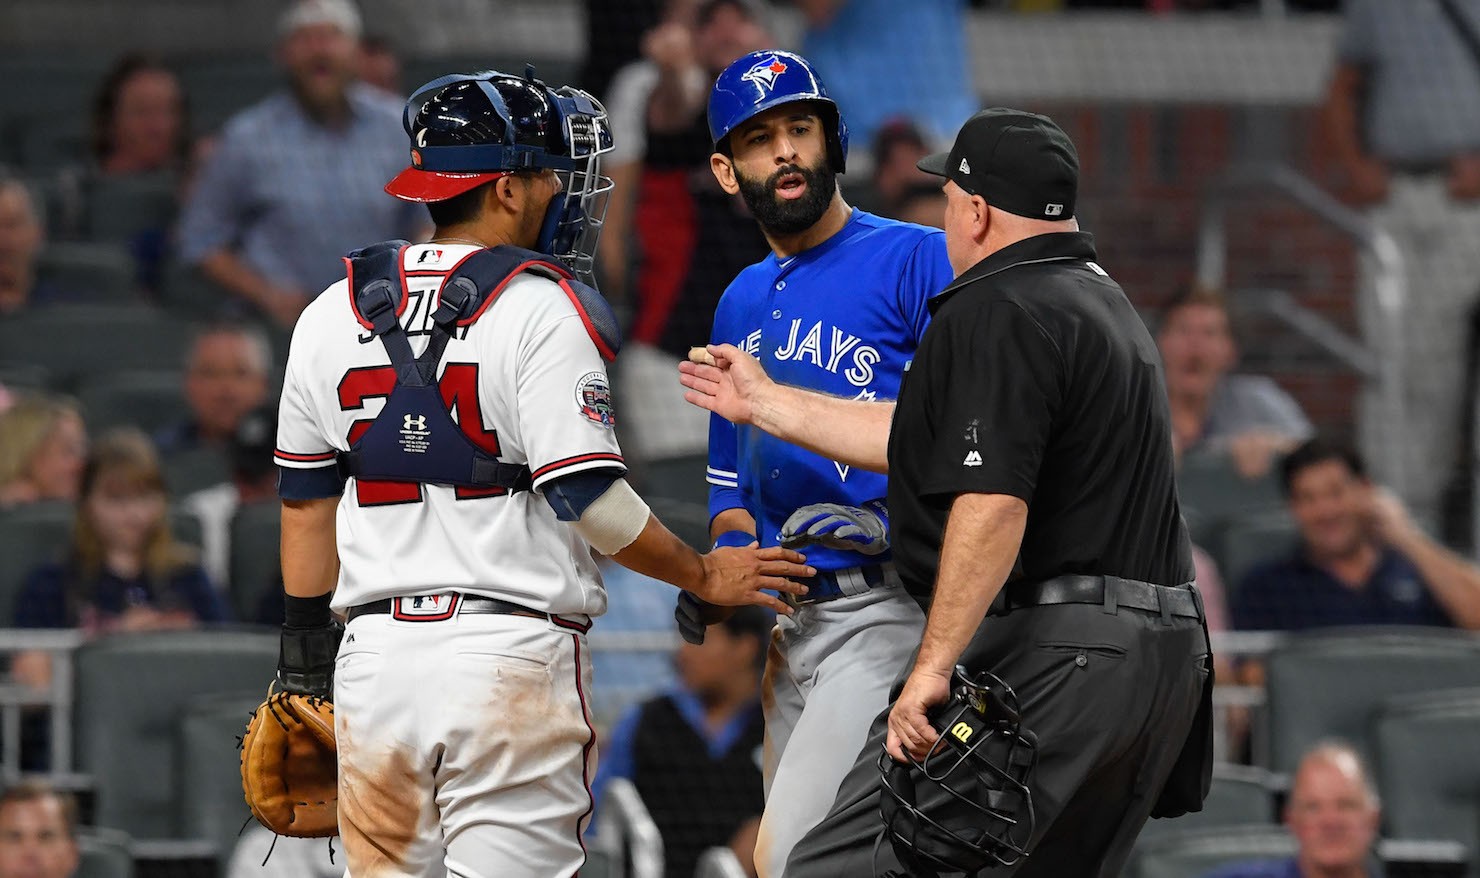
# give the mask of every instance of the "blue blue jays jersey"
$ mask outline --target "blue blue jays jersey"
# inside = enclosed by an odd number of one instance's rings
[[[784,260],[772,255],[742,271],[728,287],[716,310],[712,342],[733,344],[757,357],[775,381],[836,396],[870,400],[895,400],[903,373],[929,322],[927,300],[953,279],[941,230],[890,220],[855,210],[844,228],[822,244]],[[711,418],[708,470],[711,519],[724,510],[743,507],[755,518],[761,546],[777,545],[782,524],[801,505],[826,502],[857,505],[886,496],[886,476],[842,465],[748,427],[737,427],[716,416]],[[813,546],[806,548],[808,563],[820,570],[835,570],[889,559]]]

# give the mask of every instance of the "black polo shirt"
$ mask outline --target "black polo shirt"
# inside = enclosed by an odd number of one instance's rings
[[[1193,579],[1190,547],[1175,491],[1170,421],[1159,356],[1150,334],[1119,286],[1096,263],[1092,235],[1075,232],[1039,235],[1000,250],[968,270],[929,302],[933,318],[901,385],[889,445],[889,501],[894,556],[905,585],[918,599],[927,600],[933,588],[949,507],[958,493],[1008,494],[1023,499],[1029,507],[1025,536],[1013,577],[1036,581],[1067,573],[1107,574],[1172,586]]]

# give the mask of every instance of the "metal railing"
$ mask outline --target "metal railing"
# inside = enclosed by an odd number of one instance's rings
[[[51,679],[48,689],[39,690],[13,682],[0,683],[0,738],[4,739],[0,753],[0,772],[8,778],[19,773],[21,765],[22,718],[27,710],[48,709],[51,724],[50,739],[50,768],[53,773],[65,774],[72,771],[73,653],[84,641],[83,632],[72,630],[0,630],[0,653],[14,654],[34,651],[47,652],[51,662]]]
[[[1215,289],[1227,289],[1228,254],[1226,216],[1233,196],[1258,191],[1271,191],[1301,206],[1317,219],[1351,240],[1372,263],[1371,297],[1379,325],[1372,339],[1354,339],[1286,294],[1266,294],[1260,304],[1269,312],[1358,372],[1367,383],[1375,385],[1380,417],[1370,418],[1379,434],[1373,454],[1387,486],[1402,496],[1407,485],[1402,455],[1405,405],[1403,381],[1404,330],[1408,294],[1403,255],[1394,239],[1385,229],[1343,203],[1288,166],[1270,163],[1235,167],[1212,183],[1202,204],[1197,255],[1197,277],[1200,284]]]
[[[608,874],[613,878],[663,878],[665,866],[663,842],[658,828],[632,782],[624,778],[613,778],[606,785],[596,817],[596,834],[594,847],[607,854],[612,863]]]

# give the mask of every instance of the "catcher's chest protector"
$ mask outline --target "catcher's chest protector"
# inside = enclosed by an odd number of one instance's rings
[[[570,293],[588,326],[599,324],[609,311],[597,293],[573,281],[568,270],[536,252],[506,245],[473,252],[456,265],[442,283],[430,341],[420,357],[415,357],[399,319],[408,295],[403,256],[405,241],[389,241],[354,252],[346,259],[352,306],[359,323],[383,342],[398,378],[379,415],[352,442],[350,450],[336,456],[341,474],[362,479],[416,482],[479,488],[501,487],[513,491],[529,489],[531,476],[527,466],[506,464],[474,444],[452,419],[449,400],[444,398],[437,382],[438,365],[453,333],[474,323],[514,277],[527,270],[558,282]],[[604,355],[615,356],[616,339],[591,333]],[[588,307],[599,302],[603,312],[595,321],[588,316]]]

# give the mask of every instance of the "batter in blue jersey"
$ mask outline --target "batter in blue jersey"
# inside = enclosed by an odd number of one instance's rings
[[[942,231],[880,218],[847,206],[834,182],[846,162],[847,128],[809,62],[788,52],[766,51],[744,56],[720,74],[710,98],[709,123],[716,145],[711,167],[725,191],[743,196],[770,244],[773,255],[741,272],[724,293],[716,311],[712,342],[734,344],[760,359],[775,381],[847,398],[892,400],[928,321],[927,299],[953,280]],[[870,721],[887,706],[890,686],[918,644],[925,617],[900,586],[888,549],[885,475],[857,470],[716,416],[711,420],[708,473],[712,535],[718,545],[805,546],[808,562],[818,570],[794,615],[779,619],[764,678],[766,807],[756,848],[756,865],[762,878],[779,878],[792,846],[826,815],[868,732]],[[684,595],[677,613],[684,636],[695,641],[719,613]]]

